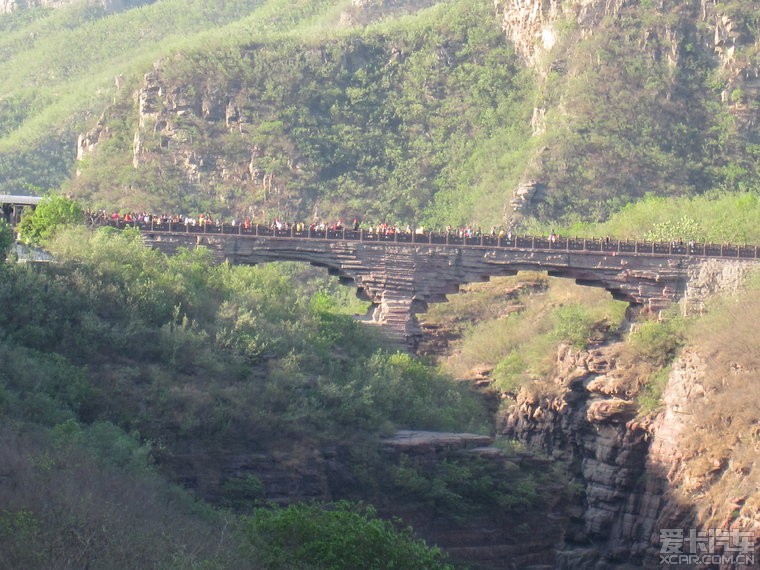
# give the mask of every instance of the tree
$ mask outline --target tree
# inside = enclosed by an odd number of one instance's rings
[[[402,528],[392,522],[378,518],[373,508],[342,501],[331,505],[308,504],[295,504],[285,508],[259,508],[248,520],[248,535],[250,540],[259,547],[256,551],[260,556],[264,552],[263,568],[274,569],[307,568],[311,569],[352,570],[358,568],[380,570],[386,569],[407,570],[453,570],[440,549],[426,545],[423,541],[414,537],[410,528]]]
[[[60,196],[48,195],[40,203],[35,210],[24,215],[19,225],[19,239],[29,244],[40,244],[50,239],[61,226],[76,224],[84,222],[84,210],[76,201]]]

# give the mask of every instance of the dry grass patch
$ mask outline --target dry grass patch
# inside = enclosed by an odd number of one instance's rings
[[[756,299],[760,287],[755,285],[742,294],[717,300],[707,315],[693,324],[688,334],[688,341],[708,364],[703,377],[699,379],[704,391],[704,397],[690,401],[686,404],[687,421],[679,447],[685,459],[685,479],[692,482],[692,496],[699,496],[700,514],[706,526],[723,525],[742,516],[760,526],[758,515],[758,492],[760,486],[760,374],[760,306]]]
[[[468,304],[469,293],[456,300],[457,305],[448,311],[459,323],[460,338],[454,343],[452,352],[442,363],[446,370],[458,377],[464,377],[472,370],[492,370],[496,388],[510,393],[529,381],[544,377],[552,371],[557,347],[561,344],[569,344],[579,349],[602,340],[604,331],[617,328],[624,318],[626,303],[613,301],[605,290],[578,286],[568,280],[549,278],[541,274],[529,273],[510,278],[503,278],[488,285],[479,285],[475,292],[478,303]]]

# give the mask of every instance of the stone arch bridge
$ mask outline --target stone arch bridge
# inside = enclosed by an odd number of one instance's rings
[[[450,234],[372,233],[362,230],[275,230],[265,226],[194,226],[157,222],[149,224],[137,223],[147,244],[167,254],[173,254],[180,248],[208,247],[220,262],[251,265],[274,261],[299,261],[326,268],[345,284],[355,284],[360,297],[372,303],[367,320],[384,326],[389,336],[414,350],[422,334],[415,315],[426,311],[429,303],[442,302],[463,284],[486,281],[491,277],[513,275],[525,270],[545,271],[551,276],[570,278],[583,285],[603,287],[616,299],[626,301],[646,311],[659,311],[682,299],[699,304],[711,289],[720,288],[758,262],[760,252],[757,246],[637,242],[614,240],[492,236],[460,237]]]

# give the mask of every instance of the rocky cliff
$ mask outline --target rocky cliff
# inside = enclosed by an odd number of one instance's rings
[[[74,0],[0,0],[0,14],[8,14],[18,10],[36,7],[42,7],[57,8],[68,5],[73,4]]]
[[[438,0],[351,0],[351,6],[346,9],[341,13],[340,20],[342,25],[366,25],[372,22],[380,20],[384,18],[406,14],[438,4]]]
[[[636,518],[638,504],[657,504],[658,498],[653,494],[645,495],[643,480],[649,443],[647,429],[635,420],[636,406],[631,391],[635,382],[617,367],[619,347],[613,345],[592,351],[576,352],[566,348],[558,355],[556,372],[551,388],[545,391],[524,389],[518,395],[514,406],[503,419],[501,433],[547,452],[552,457],[569,465],[583,487],[585,500],[577,505],[575,516],[567,530],[565,547],[557,553],[556,567],[561,568],[589,568],[603,557],[621,563],[640,563],[647,547],[652,523],[652,519]]]
[[[726,362],[727,367],[709,372],[705,357],[694,350],[685,350],[672,367],[663,396],[663,407],[656,413],[642,414],[637,399],[644,382],[634,360],[625,356],[626,346],[620,342],[581,352],[565,348],[557,355],[556,372],[549,386],[522,390],[501,423],[501,432],[547,452],[551,457],[570,465],[585,494],[567,528],[564,547],[558,548],[555,567],[564,569],[658,567],[661,529],[699,529],[739,530],[760,535],[760,513],[758,509],[756,451],[757,447],[756,407],[753,420],[745,420],[750,433],[742,434],[735,408],[743,394],[754,384],[747,369],[737,362]],[[714,426],[705,416],[722,417]]]

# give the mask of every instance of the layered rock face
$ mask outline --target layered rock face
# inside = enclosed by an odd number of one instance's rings
[[[717,260],[705,259],[700,264],[692,266],[688,271],[688,281],[682,302],[684,314],[698,314],[704,312],[706,301],[713,295],[718,292],[731,294],[739,291],[745,278],[759,264],[752,262],[747,262],[739,260]]]
[[[557,550],[555,568],[571,570],[594,568],[658,568],[662,529],[695,529],[705,531],[709,529],[738,530],[760,536],[760,518],[746,488],[723,489],[729,481],[750,474],[752,468],[734,449],[703,441],[700,453],[694,450],[695,403],[709,401],[712,390],[705,381],[707,362],[694,351],[688,350],[674,363],[663,398],[664,406],[656,416],[640,417],[636,400],[640,379],[619,360],[622,345],[618,343],[583,352],[564,349],[558,354],[556,371],[551,387],[542,391],[524,389],[502,419],[499,430],[503,434],[545,451],[553,458],[568,464],[585,492],[565,532],[565,544]]]
[[[582,483],[586,501],[579,502],[565,538],[565,548],[557,553],[556,568],[588,569],[603,557],[618,563],[640,564],[648,547],[653,519],[638,516],[638,507],[643,504],[659,504],[659,498],[644,486],[643,480],[649,444],[647,430],[635,421],[636,405],[628,392],[629,383],[623,380],[616,366],[616,351],[613,346],[589,352],[579,353],[566,349],[558,355],[554,395],[542,395],[524,390],[518,395],[515,406],[503,419],[500,430],[503,434],[545,451],[554,459],[568,464]]]

